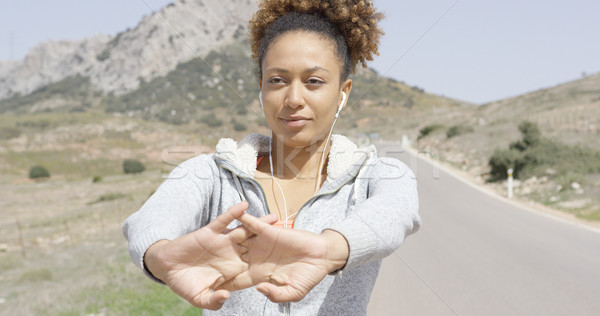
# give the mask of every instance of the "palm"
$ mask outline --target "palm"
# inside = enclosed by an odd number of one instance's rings
[[[239,218],[247,207],[247,203],[243,202],[233,207],[206,226],[196,231],[178,238],[161,246],[159,250],[158,271],[162,271],[159,276],[172,290],[195,306],[201,308],[218,309],[229,296],[229,292],[225,290],[218,290],[213,292],[218,286],[247,270],[248,265],[239,257],[248,250],[239,245],[252,235],[248,230],[242,227],[229,231],[225,227],[235,219]],[[260,219],[271,224],[275,219],[271,216]]]
[[[192,302],[198,294],[205,293],[242,272],[247,269],[247,264],[240,260],[238,246],[227,235],[216,231],[207,226],[192,234],[186,235],[172,242],[172,247],[165,249],[164,257],[168,260],[164,263],[168,268],[164,280],[175,292],[187,300]]]

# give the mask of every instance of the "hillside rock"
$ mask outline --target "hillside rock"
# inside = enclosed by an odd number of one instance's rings
[[[154,14],[143,18],[135,28],[112,36],[100,35],[76,41],[48,41],[35,46],[22,61],[0,62],[0,100],[18,93],[25,95],[40,87],[77,74],[90,78],[94,87],[102,91],[120,94],[137,88],[141,80],[148,81],[158,76],[162,76],[174,69],[178,64],[199,56],[204,56],[210,51],[245,35],[247,22],[256,8],[255,2],[251,0],[179,0]]]

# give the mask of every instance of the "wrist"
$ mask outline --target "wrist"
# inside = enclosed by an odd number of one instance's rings
[[[151,274],[156,278],[164,282],[164,271],[162,263],[161,256],[161,248],[170,241],[166,240],[159,240],[153,244],[149,247],[144,255],[143,260],[144,268]]]
[[[324,237],[326,246],[326,257],[328,273],[331,273],[338,270],[342,269],[346,264],[349,254],[349,247],[347,241],[343,235],[336,231],[332,230],[324,230],[321,234],[322,237]]]

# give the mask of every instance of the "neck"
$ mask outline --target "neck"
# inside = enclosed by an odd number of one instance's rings
[[[325,140],[316,142],[307,147],[292,147],[287,145],[275,135],[273,136],[271,150],[273,162],[273,173],[277,178],[288,179],[298,179],[315,180],[319,171],[319,166],[322,162],[323,166],[321,172],[322,176],[326,174],[326,169],[329,152],[331,145],[331,141],[328,141],[327,148],[323,148],[326,144]],[[325,156],[322,155],[325,150]],[[323,162],[320,161],[323,156]]]

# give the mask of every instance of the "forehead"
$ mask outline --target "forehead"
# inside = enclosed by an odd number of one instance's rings
[[[336,53],[335,43],[330,39],[322,35],[313,32],[303,31],[291,31],[280,35],[270,44],[265,54],[262,65],[264,70],[274,67],[290,69],[320,66],[333,72],[339,72],[341,68],[341,64]]]

